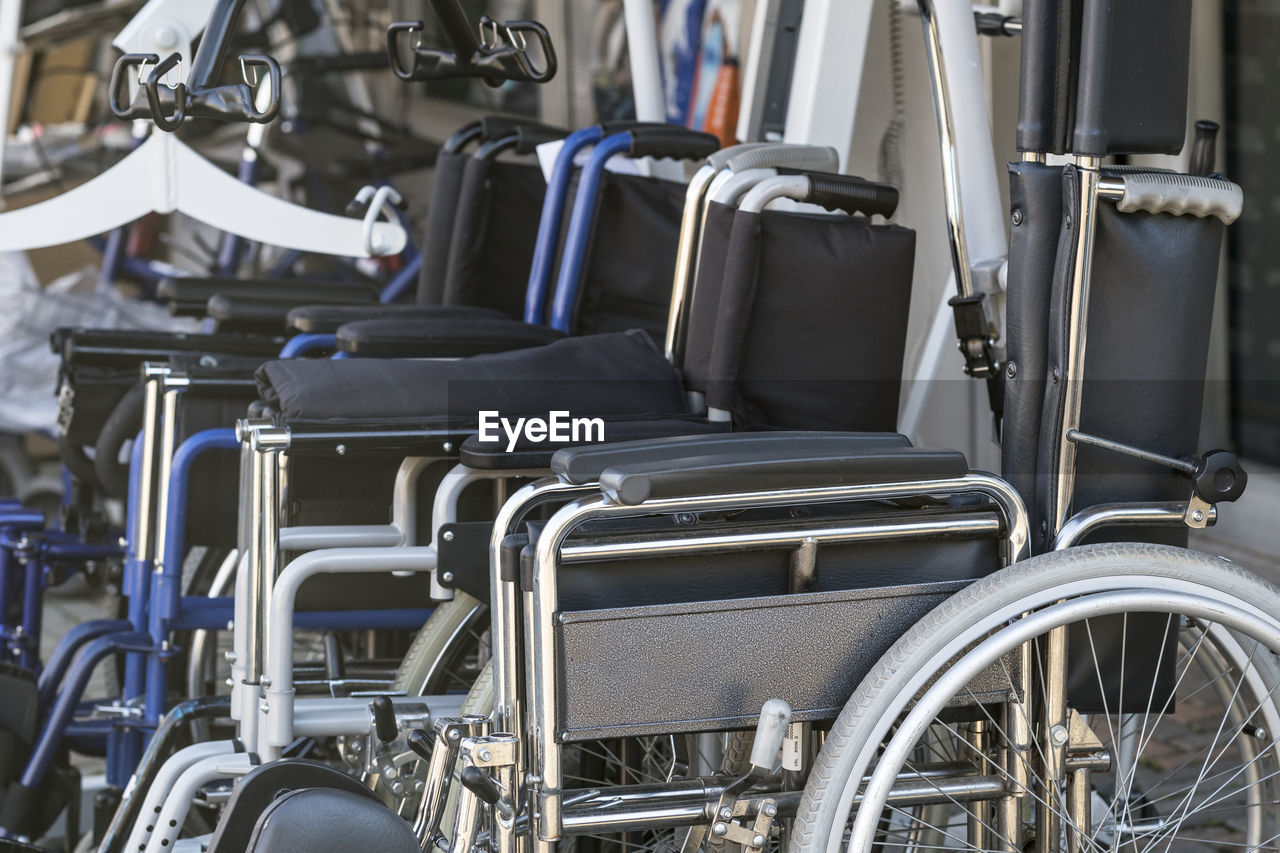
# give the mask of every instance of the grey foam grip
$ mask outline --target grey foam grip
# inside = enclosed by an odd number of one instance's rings
[[[839,164],[839,155],[832,146],[806,145],[770,144],[740,152],[727,159],[725,165],[736,173],[757,168],[776,168],[787,167],[821,171],[835,171]]]
[[[1122,212],[1166,213],[1180,216],[1189,214],[1200,218],[1214,216],[1229,225],[1239,217],[1243,206],[1243,192],[1240,186],[1229,181],[1203,177],[1160,172],[1123,175],[1124,193],[1117,203],[1117,209]]]
[[[762,142],[751,142],[747,143],[741,143],[715,152],[707,158],[707,163],[717,172],[725,168],[731,158],[750,150],[766,147],[773,144]]]

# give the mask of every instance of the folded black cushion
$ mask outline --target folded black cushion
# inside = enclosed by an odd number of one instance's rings
[[[688,414],[687,399],[679,375],[645,332],[632,331],[562,339],[546,346],[454,360],[307,359],[267,362],[256,373],[260,392],[280,425],[352,425],[403,428],[472,428],[481,411],[495,411],[506,417],[540,415],[562,410],[574,417],[663,417]]]
[[[303,333],[322,334],[334,334],[344,323],[368,320],[394,319],[399,320],[428,319],[479,318],[505,319],[508,315],[495,309],[466,305],[404,305],[400,304],[348,305],[316,304],[294,308],[287,314],[287,324],[291,330]]]

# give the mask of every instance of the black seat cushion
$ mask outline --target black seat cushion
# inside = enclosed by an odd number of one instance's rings
[[[320,334],[333,334],[345,323],[358,321],[391,319],[398,320],[471,318],[507,318],[504,313],[495,309],[464,305],[399,305],[395,304],[353,305],[318,304],[294,308],[287,314],[287,324],[290,329],[301,333]]]
[[[307,359],[267,362],[256,372],[260,393],[280,425],[368,426],[398,428],[473,428],[481,410],[494,410],[506,417],[540,415],[563,410],[575,417],[645,416],[662,417],[688,414],[687,399],[679,376],[646,332],[635,331],[563,339],[546,346],[448,361],[419,360]]]
[[[295,790],[274,801],[262,814],[255,826],[245,853],[312,853],[323,850],[327,853],[420,853],[420,847],[408,823],[385,806],[355,793],[321,788]]]

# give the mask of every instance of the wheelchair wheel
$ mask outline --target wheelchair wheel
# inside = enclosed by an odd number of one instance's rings
[[[1274,848],[1280,836],[1280,666],[1279,589],[1223,560],[1165,546],[1092,545],[1037,557],[995,573],[946,601],[902,637],[860,684],[830,732],[801,799],[792,837],[797,851],[882,848],[1080,851],[1101,848],[1126,852]]]
[[[489,659],[488,624],[488,606],[459,590],[453,599],[438,605],[416,636],[398,670],[392,689],[410,695],[434,695],[470,691]]]

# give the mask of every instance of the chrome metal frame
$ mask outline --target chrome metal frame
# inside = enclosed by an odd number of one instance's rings
[[[1001,479],[981,473],[955,479],[710,495],[652,501],[636,506],[620,506],[601,496],[578,499],[561,508],[548,521],[537,542],[530,597],[533,609],[526,611],[529,694],[530,707],[526,715],[532,828],[540,846],[560,840],[564,832],[561,750],[557,737],[559,672],[554,651],[555,616],[558,608],[557,572],[565,539],[585,522],[597,519],[631,517],[656,513],[692,512],[815,503],[897,499],[923,495],[948,496],[979,493],[991,499],[1004,517],[1004,533],[1001,557],[1006,564],[1028,556],[1028,515],[1017,493]]]

